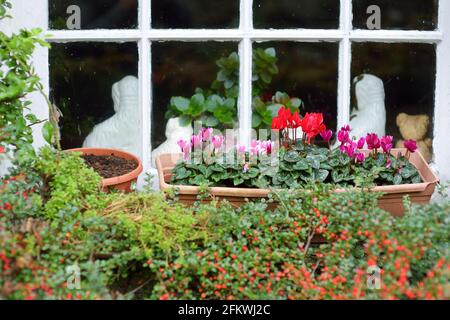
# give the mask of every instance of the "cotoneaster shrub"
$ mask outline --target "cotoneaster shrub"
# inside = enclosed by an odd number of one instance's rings
[[[393,299],[440,299],[449,297],[448,279],[450,264],[448,249],[450,203],[432,205],[425,207],[413,207],[405,217],[400,219],[391,216],[377,207],[375,194],[369,193],[356,193],[330,194],[327,188],[311,188],[291,194],[283,193],[274,196],[282,203],[274,212],[268,211],[266,203],[249,203],[236,211],[227,206],[211,206],[198,209],[210,211],[212,216],[209,228],[215,231],[215,237],[207,242],[204,247],[186,253],[180,258],[167,261],[152,261],[150,267],[157,275],[159,281],[151,294],[151,298],[168,299]],[[367,271],[370,266],[378,266],[381,270],[381,290],[371,290],[367,285]]]

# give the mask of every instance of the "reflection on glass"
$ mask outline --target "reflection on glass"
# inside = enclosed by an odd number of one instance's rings
[[[289,28],[331,29],[339,28],[340,4],[340,0],[318,0],[314,1],[306,0],[254,0],[254,27],[266,29],[272,28],[276,29]]]
[[[218,29],[223,28],[237,28],[239,25],[239,0],[185,0],[157,0],[152,2],[152,22],[153,28],[191,28],[195,29],[204,28]]]
[[[138,0],[53,0],[49,0],[49,27],[52,29],[74,29],[78,18],[81,23],[80,29],[98,29],[102,28],[109,29],[132,29],[137,27],[137,14]]]
[[[375,43],[353,43],[352,76],[356,77],[362,74],[372,74],[379,78],[383,81],[386,96],[385,100],[386,112],[386,133],[394,136],[396,140],[404,138],[406,139],[425,140],[432,137],[432,124],[434,109],[435,77],[436,71],[436,61],[435,46],[430,44],[397,44]],[[408,114],[408,123],[401,125],[403,131],[398,127],[397,120],[400,113]],[[430,125],[426,126],[426,120],[420,123],[412,116],[427,115]],[[357,106],[355,99],[352,106]],[[355,97],[354,89],[351,96]]]
[[[438,12],[438,0],[394,0],[353,0],[353,11],[354,17],[353,24],[356,29],[367,29],[367,21],[370,15],[367,12],[368,7],[372,5],[378,5],[381,11],[381,29],[398,29],[409,30],[413,29],[422,30],[433,30],[437,28]]]
[[[129,143],[134,150],[133,141],[124,141],[124,137],[133,138],[131,132],[138,135],[138,126],[136,118],[139,114],[137,76],[138,55],[136,43],[117,44],[109,43],[78,43],[58,44],[54,43],[50,52],[50,76],[51,98],[64,115],[60,120],[60,126],[62,138],[62,147],[66,149],[80,147],[88,141],[91,146],[106,147],[106,144],[122,148]],[[95,134],[91,135],[94,128]]]
[[[308,112],[322,112],[324,115],[324,119],[328,127],[334,130],[336,128],[337,110],[338,63],[338,43],[308,43],[286,42],[266,42],[255,44],[256,51],[260,48],[266,49],[271,47],[275,50],[277,61],[276,63],[277,67],[274,71],[279,71],[273,73],[271,80],[267,79],[268,86],[259,93],[254,91],[260,86],[254,82],[253,95],[259,95],[262,100],[268,102],[273,101],[273,96],[278,92],[284,92],[291,98],[298,97],[304,102],[300,110],[301,114]],[[254,50],[254,55],[259,53]]]
[[[153,88],[152,137],[152,148],[158,147],[165,139],[165,129],[167,120],[176,117],[181,117],[188,124],[198,120],[205,126],[220,128],[231,128],[235,126],[237,109],[237,100],[239,69],[239,63],[237,53],[237,45],[233,43],[210,42],[202,43],[180,42],[155,42],[152,44]],[[221,98],[212,98],[217,95]]]

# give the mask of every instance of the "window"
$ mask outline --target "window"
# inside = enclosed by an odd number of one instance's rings
[[[362,73],[370,73],[382,79],[386,95],[387,131],[398,139],[402,137],[395,120],[398,114],[427,114],[432,121],[426,136],[433,140],[435,159],[442,176],[450,179],[450,155],[446,137],[450,132],[447,123],[450,119],[450,75],[450,60],[447,56],[450,49],[450,5],[448,1],[397,0],[319,0],[315,1],[297,0],[224,0],[220,1],[194,0],[187,1],[179,0],[48,0],[48,12],[36,14],[40,19],[48,15],[49,21],[40,21],[40,26],[49,27],[53,46],[49,56],[51,93],[56,102],[78,121],[62,128],[68,147],[79,145],[93,124],[101,122],[112,113],[111,86],[123,76],[130,75],[138,78],[138,122],[140,155],[149,169],[152,146],[157,146],[164,138],[165,112],[170,96],[194,94],[195,87],[206,86],[213,79],[215,60],[234,52],[239,54],[238,117],[241,142],[248,142],[252,125],[252,56],[254,48],[275,48],[279,62],[279,73],[270,86],[269,91],[283,90],[304,99],[307,111],[320,111],[325,113],[334,128],[350,121],[352,111],[357,104],[354,84]],[[67,30],[68,5],[78,6],[81,10],[80,30]],[[381,12],[381,30],[368,28],[367,21],[379,8]],[[193,79],[188,78],[196,70],[203,73]],[[19,0],[24,8],[29,4],[26,0]],[[376,10],[368,12],[368,8],[374,5]]]

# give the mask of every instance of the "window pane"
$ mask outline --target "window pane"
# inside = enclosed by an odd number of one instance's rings
[[[154,28],[191,28],[195,29],[204,28],[218,29],[223,28],[237,28],[239,25],[239,0],[188,0],[158,0],[152,2],[152,24]]]
[[[137,64],[138,60],[137,47],[135,43],[118,44],[108,43],[70,43],[66,44],[53,44],[50,53],[50,74],[51,98],[64,114],[60,121],[62,140],[62,147],[66,149],[80,147],[85,143],[89,146],[106,147],[114,147],[131,151],[140,155],[138,142],[140,141],[139,116],[140,118],[137,73]],[[90,134],[95,127],[95,132]]]
[[[254,0],[254,27],[266,29],[271,28],[279,29],[286,28],[300,28],[323,29],[335,29],[339,27],[340,5],[340,0],[318,0],[314,1],[308,0]]]
[[[138,0],[49,0],[49,25],[51,29],[97,29],[101,28],[108,29],[129,29],[136,28],[138,24],[137,19]],[[77,25],[77,21],[80,21],[80,25]]]
[[[266,125],[270,124],[270,111],[276,113],[280,105],[295,106],[298,102],[293,98],[299,98],[304,102],[300,109],[300,113],[311,112],[322,112],[327,126],[332,129],[336,129],[337,110],[338,62],[338,43],[307,43],[285,42],[265,42],[255,44],[254,57],[254,63],[257,69],[254,69],[254,80],[253,93],[254,97],[253,112],[254,127],[264,127],[264,123],[258,126],[259,121],[266,119]],[[258,106],[260,99],[264,102],[269,113]],[[276,54],[276,61],[270,60],[267,55]],[[276,96],[276,92],[283,92],[290,96],[280,95]],[[254,118],[257,113],[261,119]]]
[[[358,96],[358,103],[355,97],[355,87],[353,88],[354,106],[358,107],[357,111],[362,119],[366,118],[373,124],[377,122],[382,123],[381,119],[374,117],[373,108],[380,108],[380,101],[382,101],[382,90],[384,85],[386,116],[386,133],[394,136],[396,140],[403,139],[412,139],[421,141],[422,150],[429,160],[433,127],[436,63],[435,46],[430,44],[397,44],[375,43],[354,43],[353,51],[352,76],[356,77],[362,74],[369,74],[380,78],[382,82],[368,78],[362,82],[360,89],[356,89]],[[418,115],[427,115],[424,117],[412,117]],[[402,112],[408,116],[403,115],[399,116]],[[427,126],[427,117],[430,124]],[[423,148],[424,144],[430,147]],[[378,110],[375,114],[381,114]],[[361,123],[367,123],[363,119]]]
[[[423,30],[433,30],[437,28],[438,12],[438,0],[398,0],[394,1],[390,0],[353,0],[353,5],[354,19],[353,24],[356,29],[368,29],[367,21],[371,14],[367,14],[367,10],[371,5],[375,5],[379,6],[381,14],[381,29],[399,29],[408,30],[412,29]]]
[[[210,42],[195,43],[189,42],[153,42],[152,46],[153,82],[152,144],[154,149],[167,139],[165,133],[167,120],[176,117],[182,117],[183,125],[192,124],[193,120],[201,121],[203,126],[219,128],[232,128],[236,126],[237,116],[237,101],[239,85],[238,81],[239,75],[239,63],[236,43]],[[209,104],[209,100],[213,100],[213,104]]]

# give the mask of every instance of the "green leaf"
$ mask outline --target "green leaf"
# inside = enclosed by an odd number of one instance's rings
[[[402,174],[396,174],[394,177],[393,181],[394,185],[398,185],[402,184],[403,179],[401,175]]]
[[[52,144],[54,141],[53,142],[54,132],[54,126],[49,122],[45,122],[45,123],[42,128],[42,132],[44,139],[48,144]]]
[[[327,170],[320,169],[318,170],[314,170],[313,172],[314,180],[321,182],[324,182],[327,178],[329,174],[329,171]]]
[[[172,97],[171,100],[170,104],[179,111],[182,112],[184,112],[188,110],[190,103],[190,102],[187,98],[181,97]]]
[[[295,163],[299,161],[301,158],[297,152],[295,151],[292,150],[288,151],[284,157],[284,160],[291,163]]]
[[[261,125],[262,121],[261,117],[258,114],[254,113],[252,115],[252,127],[255,128],[259,127]]]
[[[219,124],[219,120],[216,117],[212,116],[208,116],[206,120],[206,124],[205,122],[206,127],[215,127]]]
[[[192,117],[191,117],[187,115],[182,115],[179,119],[179,124],[183,127],[187,127],[185,126],[191,125],[193,120]]]

